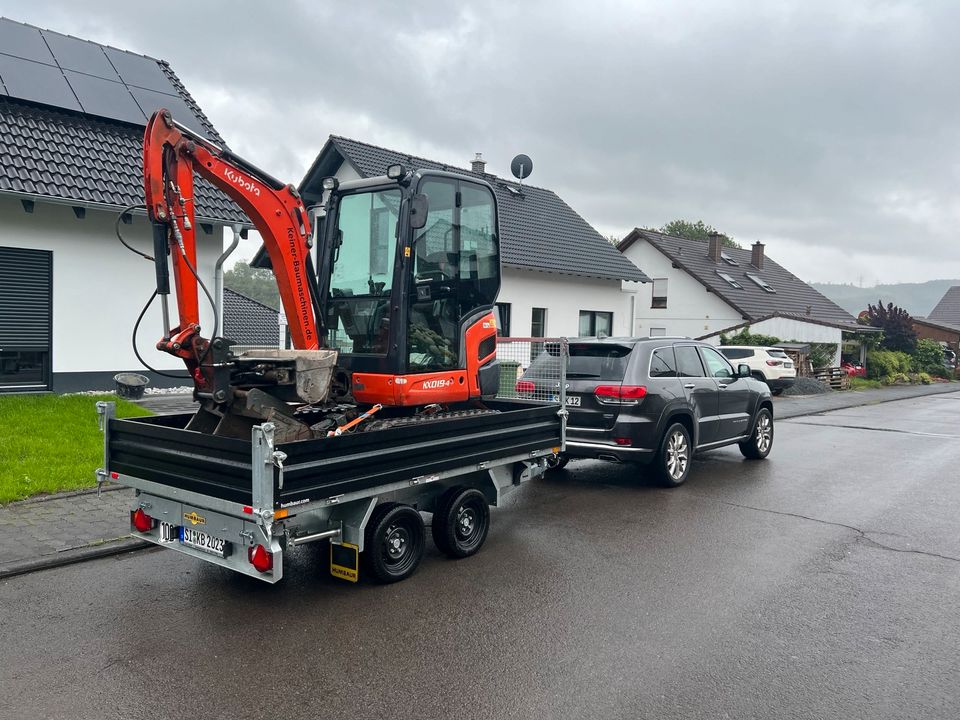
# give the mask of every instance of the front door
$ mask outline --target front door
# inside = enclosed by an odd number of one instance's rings
[[[688,401],[694,412],[698,423],[698,435],[694,442],[698,445],[708,444],[718,439],[719,391],[716,381],[712,378],[707,376],[696,345],[675,345],[675,352],[678,373]]]
[[[719,416],[717,441],[742,436],[749,432],[750,404],[752,394],[747,382],[737,377],[729,361],[719,352],[709,347],[700,346],[700,350],[708,373],[718,385]]]

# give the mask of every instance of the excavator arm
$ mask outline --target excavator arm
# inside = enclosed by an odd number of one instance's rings
[[[184,359],[201,392],[209,380],[198,368],[210,342],[200,336],[195,231],[194,172],[211,182],[239,205],[261,235],[272,264],[294,347],[299,350],[314,350],[320,347],[317,306],[311,290],[315,283],[310,256],[310,225],[306,209],[296,189],[280,182],[252,165],[174,121],[169,111],[162,109],[154,113],[147,124],[143,142],[144,188],[148,215],[154,227],[154,256],[157,267],[158,294],[165,296],[169,291],[167,253],[171,254],[179,317],[178,326],[168,327],[157,348]]]

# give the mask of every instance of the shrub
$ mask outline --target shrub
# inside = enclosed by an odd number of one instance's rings
[[[939,374],[944,370],[944,351],[942,346],[936,341],[929,339],[922,339],[917,341],[916,348],[913,354],[913,369],[918,372]]]
[[[874,350],[867,353],[867,377],[872,379],[885,380],[899,374],[904,376],[912,370],[913,359],[906,353],[895,351]]]
[[[751,334],[748,327],[734,335],[728,336],[720,334],[720,344],[724,346],[732,345],[741,346],[777,346],[781,341],[779,338],[761,334]]]

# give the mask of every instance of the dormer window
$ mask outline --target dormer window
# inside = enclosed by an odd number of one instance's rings
[[[722,251],[721,254],[721,259],[727,264],[733,266],[737,266],[740,264],[735,260],[727,253]]]

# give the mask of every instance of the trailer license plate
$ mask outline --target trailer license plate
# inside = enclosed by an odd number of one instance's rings
[[[180,527],[180,542],[185,545],[220,557],[226,557],[229,550],[229,543],[222,539],[194,529],[185,527]]]
[[[581,397],[577,395],[568,395],[566,398],[566,405],[570,406],[579,407],[581,404]],[[554,395],[552,399],[553,402],[559,402],[560,400],[559,395]]]

